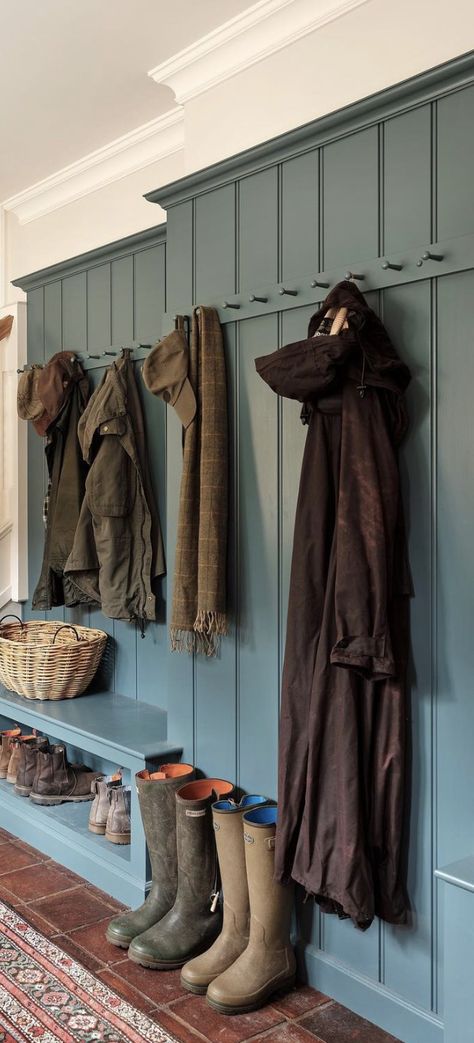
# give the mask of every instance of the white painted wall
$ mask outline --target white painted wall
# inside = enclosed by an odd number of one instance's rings
[[[143,200],[143,193],[315,118],[450,59],[474,47],[474,5],[471,0],[452,0],[448,8],[443,0],[368,0],[339,17],[184,103],[184,149],[34,221],[20,225],[14,215],[6,214],[5,281],[162,222],[165,217],[160,208]],[[4,301],[19,295],[5,286]],[[273,19],[269,18],[266,31],[271,35]],[[213,58],[212,52],[207,59],[211,74]]]
[[[215,162],[383,89],[466,52],[474,47],[474,5],[471,0],[454,0],[448,5],[441,0],[371,0],[322,27],[185,104],[185,165],[188,172]]]

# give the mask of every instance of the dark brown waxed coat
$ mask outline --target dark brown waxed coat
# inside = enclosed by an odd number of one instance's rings
[[[296,515],[282,691],[279,763],[279,821],[276,846],[276,877],[283,882],[293,878],[328,911],[351,917],[361,929],[369,926],[375,914],[394,924],[406,921],[407,899],[404,878],[405,791],[407,726],[405,675],[408,653],[408,608],[411,584],[405,541],[397,455],[396,451],[407,425],[403,394],[410,378],[408,368],[399,360],[380,321],[355,286],[347,281],[336,286],[310,324],[308,338],[255,361],[258,372],[276,393],[306,403],[310,414]],[[328,307],[348,307],[349,329],[338,335],[313,337]]]
[[[111,618],[134,620],[141,624],[155,618],[155,596],[152,586],[153,580],[164,573],[164,555],[158,514],[155,507],[148,470],[143,415],[130,354],[126,351],[123,357],[108,368],[100,384],[93,394],[79,423],[78,435],[84,459],[89,466],[84,497],[73,546],[64,571],[84,601],[96,603]]]

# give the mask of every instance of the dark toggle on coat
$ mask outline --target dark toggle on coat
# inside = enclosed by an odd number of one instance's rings
[[[293,878],[328,911],[351,917],[360,928],[368,928],[375,914],[391,923],[405,923],[408,905],[404,877],[405,796],[407,725],[405,678],[409,644],[408,607],[412,589],[406,549],[397,450],[408,425],[403,395],[411,374],[398,357],[383,326],[355,285],[343,281],[331,291],[320,311],[311,319],[307,338],[256,360],[257,371],[276,393],[303,402],[309,418],[296,515],[282,689],[279,765],[279,820],[276,845],[276,878],[283,882]],[[314,335],[329,308],[348,308],[348,329],[336,335]]]

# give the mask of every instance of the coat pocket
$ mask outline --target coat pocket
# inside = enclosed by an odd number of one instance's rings
[[[134,469],[129,456],[120,441],[128,428],[125,419],[118,417],[105,422],[100,425],[97,435],[99,442],[97,451],[86,481],[86,493],[89,507],[92,514],[101,517],[123,517],[131,513],[134,500]]]

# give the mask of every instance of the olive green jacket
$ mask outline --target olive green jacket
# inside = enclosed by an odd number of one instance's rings
[[[147,621],[155,619],[155,594],[152,588],[153,581],[165,572],[164,553],[158,513],[155,507],[147,461],[143,415],[130,354],[125,353],[124,357],[111,365],[90,400],[79,422],[78,435],[84,459],[90,466],[86,481],[84,498],[72,549],[64,570],[83,601],[97,604],[108,617],[136,621],[141,625]]]

